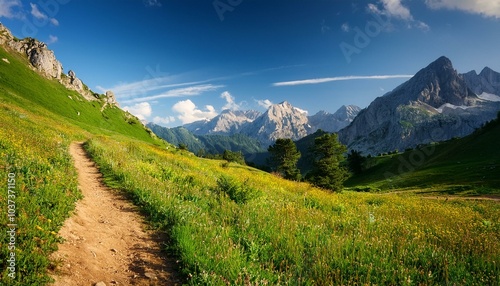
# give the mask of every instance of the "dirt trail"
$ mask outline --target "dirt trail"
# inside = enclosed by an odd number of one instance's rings
[[[165,240],[159,235],[147,230],[147,227],[137,208],[122,195],[105,187],[101,181],[101,175],[93,162],[89,159],[81,143],[73,143],[70,147],[70,152],[74,159],[78,175],[79,187],[84,197],[76,205],[75,214],[68,218],[59,233],[65,240],[50,258],[57,266],[51,275],[56,281],[54,285],[94,285],[99,282],[105,282],[97,285],[180,285],[181,281],[175,274],[175,262],[162,253],[160,243]]]

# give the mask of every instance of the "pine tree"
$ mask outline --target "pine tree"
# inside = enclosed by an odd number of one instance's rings
[[[340,163],[343,159],[343,155],[347,148],[339,142],[336,134],[325,134],[315,139],[315,144],[312,151],[315,157],[313,170],[311,172],[308,176],[308,180],[318,187],[338,192],[342,191],[343,187],[343,182],[346,180],[348,172],[344,167],[340,166]]]
[[[350,171],[355,174],[359,174],[363,172],[366,159],[366,157],[362,156],[360,151],[352,150],[351,151],[348,155],[347,160]]]
[[[232,151],[226,149],[221,157],[225,160],[229,162],[233,162],[237,163],[241,165],[245,165],[245,161],[243,153],[240,151],[236,152],[232,152]]]
[[[271,168],[282,175],[286,179],[299,181],[301,179],[301,175],[299,170],[297,167],[297,163],[301,155],[297,149],[295,143],[290,139],[277,139],[274,145],[269,146],[268,150],[270,154],[270,160]]]

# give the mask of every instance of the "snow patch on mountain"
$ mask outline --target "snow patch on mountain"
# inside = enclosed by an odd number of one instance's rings
[[[438,108],[435,109],[440,113],[442,113],[445,108],[450,108],[455,110],[455,109],[459,108],[465,110],[471,107],[472,106],[467,106],[463,105],[459,106],[448,103],[446,103],[444,104]]]
[[[493,94],[484,92],[479,95],[477,95],[478,97],[479,98],[483,100],[496,102],[500,102],[500,96]]]

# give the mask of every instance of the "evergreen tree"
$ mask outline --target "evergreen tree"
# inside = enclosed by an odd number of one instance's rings
[[[297,163],[301,155],[297,149],[295,143],[290,139],[277,139],[274,145],[269,146],[268,150],[270,154],[269,164],[271,164],[271,168],[281,174],[285,178],[291,180],[299,181],[301,179],[301,175],[299,170],[297,167]]]
[[[243,165],[245,165],[245,160],[243,155],[241,151],[235,152],[233,152],[229,150],[225,150],[222,156],[223,159],[229,162],[234,162]]]
[[[347,158],[348,166],[351,172],[355,174],[359,174],[363,172],[366,159],[367,158],[363,156],[362,157],[361,152],[355,150],[351,150],[351,152],[349,153]]]
[[[326,189],[338,192],[342,191],[343,187],[343,183],[347,177],[347,170],[339,165],[343,158],[343,153],[347,151],[346,147],[339,142],[336,134],[325,134],[315,139],[315,144],[312,151],[315,157],[313,170],[311,172],[308,176],[308,180],[317,186]]]

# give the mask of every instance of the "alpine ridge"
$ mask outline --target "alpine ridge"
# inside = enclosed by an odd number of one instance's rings
[[[409,80],[383,96],[377,98],[365,109],[360,112],[350,125],[339,132],[339,139],[351,149],[357,150],[367,154],[375,154],[416,147],[417,145],[446,140],[456,137],[462,137],[469,134],[486,122],[495,118],[500,106],[496,101],[482,99],[474,92],[479,92],[485,89],[489,92],[499,92],[492,86],[498,86],[497,73],[486,69],[485,75],[474,77],[475,72],[471,72],[464,76],[460,74],[454,69],[450,60],[444,56],[439,58],[418,72]]]
[[[293,140],[298,140],[315,132],[320,129],[329,132],[336,132],[345,127],[353,120],[361,109],[359,107],[352,105],[340,107],[336,112],[332,114],[325,111],[320,111],[312,116],[308,116],[307,112],[294,106],[286,101],[272,105],[263,113],[253,110],[242,111],[240,110],[224,110],[217,116],[209,120],[203,120],[184,125],[183,127],[195,135],[230,135],[241,134],[257,140],[261,143],[262,147],[265,148],[274,142],[277,138],[289,138]]]

